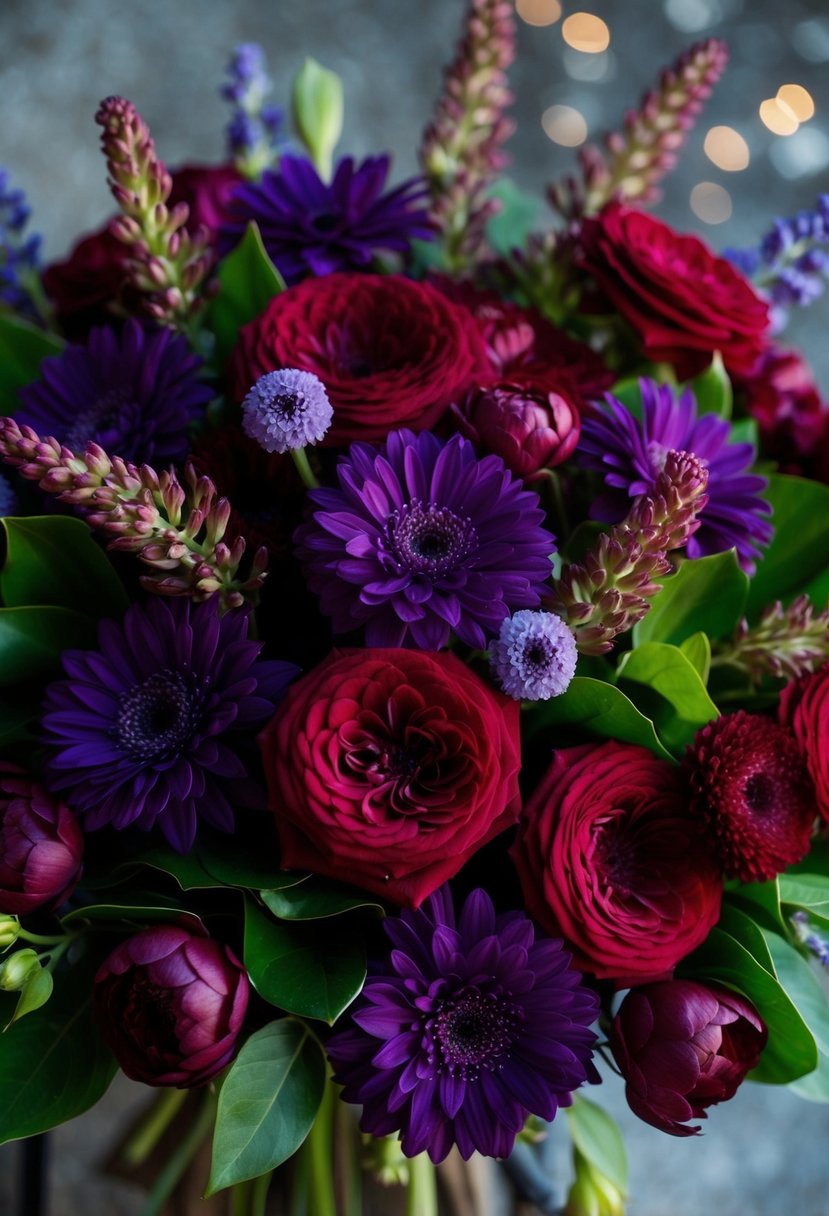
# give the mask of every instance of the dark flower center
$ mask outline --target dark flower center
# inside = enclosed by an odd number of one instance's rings
[[[177,1000],[175,990],[162,988],[155,984],[144,974],[139,972],[134,975],[126,993],[126,1000],[123,1012],[123,1021],[139,1048],[145,1051],[150,1048],[154,1053],[180,1055]]]
[[[66,445],[74,450],[81,450],[91,441],[103,437],[104,433],[123,430],[125,416],[132,414],[136,406],[134,391],[129,386],[121,386],[107,391],[86,410],[76,416],[63,441]]]
[[[524,667],[527,674],[538,675],[545,674],[548,670],[555,650],[547,639],[535,637],[529,640],[523,652]]]
[[[273,396],[269,402],[275,412],[283,418],[289,420],[294,418],[296,414],[304,412],[306,405],[305,399],[301,394],[293,393],[278,393]]]
[[[165,670],[154,674],[122,696],[115,729],[115,736],[118,742],[131,757],[142,762],[148,762],[179,752],[192,735],[201,710],[201,699],[188,680],[179,672]]]
[[[310,226],[313,230],[321,235],[329,235],[342,226],[343,220],[343,216],[339,213],[328,211],[323,211],[312,214],[309,218],[309,222]]]
[[[444,1070],[473,1079],[482,1067],[491,1069],[499,1066],[518,1035],[521,1012],[517,1006],[493,994],[486,994],[474,987],[440,1003],[433,1025],[433,1038]]]
[[[776,790],[775,782],[762,772],[757,772],[748,777],[743,790],[745,801],[751,812],[762,815],[773,809]]]
[[[451,509],[431,504],[422,504],[416,500],[393,514],[388,520],[387,529],[390,546],[400,566],[415,573],[422,573],[434,577],[455,569],[477,547],[478,537],[470,518],[456,515]]]

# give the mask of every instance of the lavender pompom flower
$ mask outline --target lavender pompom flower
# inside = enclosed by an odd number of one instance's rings
[[[358,167],[350,156],[339,161],[332,182],[323,181],[310,161],[302,157],[286,155],[282,157],[278,171],[266,171],[259,183],[245,183],[235,191],[230,209],[236,219],[222,231],[222,251],[232,248],[251,220],[258,224],[265,248],[289,285],[311,275],[319,276],[342,270],[368,269],[377,249],[407,254],[412,239],[429,240],[435,234],[424,207],[416,206],[426,193],[419,179],[410,179],[383,194],[391,160],[385,155],[366,158]]]
[[[52,437],[73,450],[82,450],[90,440],[130,462],[160,464],[184,458],[188,449],[187,427],[201,416],[213,393],[208,384],[197,378],[203,362],[191,352],[187,340],[168,329],[147,329],[131,318],[120,332],[108,325],[91,330],[86,346],[70,344],[61,353],[43,360],[40,379],[18,391],[21,404],[14,412],[15,421]]]
[[[367,646],[411,646],[435,651],[446,644],[452,630],[466,644],[482,649],[506,616],[516,609],[537,607],[551,571],[550,559],[556,540],[545,528],[538,497],[509,472],[499,456],[477,458],[472,443],[457,435],[444,442],[428,432],[392,431],[382,449],[356,442],[338,467],[339,487],[310,491],[312,518],[298,529],[295,538],[310,588],[320,596],[322,611],[332,617],[334,631],[343,634],[365,624]]]
[[[491,643],[489,653],[491,667],[503,691],[516,700],[544,700],[563,694],[574,676],[578,654],[574,634],[561,618],[551,612],[523,610],[502,622],[499,637]]]
[[[49,752],[45,783],[82,816],[85,829],[138,827],[147,831],[157,824],[173,848],[183,853],[192,848],[199,816],[221,832],[233,831],[234,817],[229,794],[236,805],[249,805],[261,796],[241,761],[225,740],[226,732],[257,727],[271,717],[273,707],[298,669],[288,662],[258,660],[261,644],[247,640],[248,613],[241,609],[219,617],[216,597],[197,606],[184,599],[150,600],[146,605],[132,604],[121,625],[106,620],[99,626],[98,651],[68,651],[62,656],[66,679],[52,683],[47,691],[42,722]]]
[[[267,452],[285,453],[317,442],[322,439],[330,427],[333,413],[324,385],[314,373],[290,368],[266,373],[257,380],[242,402],[243,431]]]
[[[687,543],[687,556],[694,558],[735,548],[741,565],[749,575],[774,531],[766,518],[772,510],[762,497],[768,483],[766,478],[748,473],[755,454],[751,443],[729,443],[730,423],[710,413],[698,418],[694,394],[686,389],[677,400],[670,386],[641,379],[642,419],[637,419],[622,402],[607,394],[605,409],[584,418],[577,458],[582,466],[603,473],[606,490],[593,502],[592,518],[615,523],[628,513],[631,498],[652,494],[670,449],[692,453],[708,470],[708,500],[700,515],[700,526]]]
[[[479,888],[467,898],[456,924],[449,887],[444,885],[416,911],[404,911],[399,918],[387,918],[383,926],[393,948],[380,970],[370,974],[352,1015],[352,1026],[333,1036],[327,1049],[345,1100],[362,1105],[361,1129],[377,1137],[399,1131],[404,1155],[411,1157],[425,1151],[436,1164],[456,1145],[464,1160],[477,1151],[489,1156],[508,1157],[529,1113],[550,1120],[588,1076],[595,1035],[590,1028],[598,1013],[597,995],[586,987],[559,939],[535,940],[534,924],[520,911],[497,916],[489,896]]]

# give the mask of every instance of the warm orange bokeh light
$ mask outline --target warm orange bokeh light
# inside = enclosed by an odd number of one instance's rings
[[[515,0],[515,7],[518,16],[529,25],[541,27],[554,24],[561,18],[562,10],[559,0]]]
[[[565,20],[562,27],[562,34],[566,43],[575,50],[595,54],[607,50],[610,42],[610,31],[606,23],[600,18],[592,14],[584,12],[580,12],[569,15]]]

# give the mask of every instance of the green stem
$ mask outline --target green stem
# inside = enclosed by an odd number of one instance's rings
[[[163,1089],[152,1105],[145,1119],[130,1138],[123,1151],[123,1159],[131,1166],[139,1166],[145,1162],[180,1109],[187,1097],[187,1090],[170,1088]]]
[[[202,1107],[188,1132],[169,1159],[153,1185],[145,1202],[137,1216],[157,1216],[198,1151],[213,1125],[215,1113],[216,1097],[209,1093]]]
[[[291,449],[291,455],[302,480],[306,487],[310,489],[314,489],[319,488],[319,482],[312,470],[304,447]]]
[[[68,944],[74,937],[78,936],[79,931],[73,931],[68,934],[50,935],[42,935],[33,933],[25,929],[21,926],[18,933],[18,938],[26,941],[34,945],[45,946],[56,946],[65,942]]]
[[[249,1216],[266,1216],[267,1198],[273,1172],[269,1171],[252,1180],[251,1186]]]
[[[351,1108],[337,1096],[334,1117],[337,1147],[339,1151],[340,1181],[340,1195],[345,1216],[362,1216],[362,1174]]]
[[[311,1169],[310,1156],[310,1147],[307,1139],[300,1147],[293,1161],[294,1168],[289,1206],[289,1216],[308,1216],[308,1201]]]
[[[313,1216],[337,1216],[336,1203],[333,1182],[333,1122],[335,1097],[333,1084],[329,1078],[325,1085],[319,1110],[308,1137],[310,1167],[309,1188],[309,1209]]]
[[[410,1159],[409,1166],[410,1179],[407,1191],[406,1216],[438,1216],[436,1178],[434,1166],[426,1153],[422,1153]]]
[[[77,935],[73,934],[60,940],[52,949],[45,952],[41,956],[41,960],[45,962],[45,969],[52,973],[63,954],[67,951]],[[44,961],[48,959],[48,963]]]

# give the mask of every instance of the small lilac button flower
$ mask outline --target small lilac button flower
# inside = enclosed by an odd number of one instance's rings
[[[289,368],[266,373],[257,380],[242,402],[243,431],[267,452],[285,453],[317,442],[323,438],[331,424],[333,413],[324,385],[314,373]]]
[[[504,620],[498,638],[492,642],[489,652],[491,667],[504,692],[516,700],[544,700],[560,695],[565,691],[573,677],[578,656],[575,638],[572,632],[560,617],[550,612],[523,610]]]

